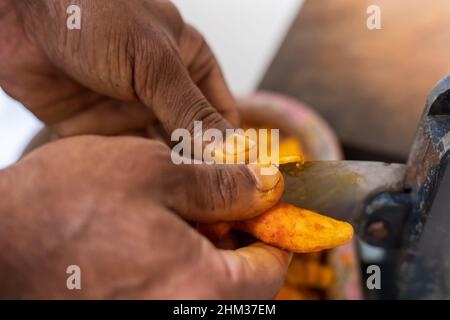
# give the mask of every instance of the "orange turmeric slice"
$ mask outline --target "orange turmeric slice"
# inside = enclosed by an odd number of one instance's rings
[[[280,159],[287,156],[303,156],[304,154],[302,146],[299,140],[295,137],[287,137],[289,138],[280,139],[279,150],[279,155]]]
[[[350,224],[327,217],[311,211],[299,208],[289,204],[280,203],[263,214],[248,220],[236,223],[234,227],[251,234],[255,237],[266,243],[297,253],[315,252],[335,247],[346,243],[352,238],[354,231]]]
[[[307,287],[313,289],[325,290],[329,288],[334,281],[335,275],[333,268],[328,265],[324,264],[314,261],[303,260],[297,259],[293,259],[289,267],[286,279],[286,283],[292,286],[296,286]]]
[[[274,298],[274,300],[320,300],[320,295],[316,292],[314,290],[310,290],[302,288],[296,288],[285,285]]]
[[[229,229],[234,228],[249,233],[258,239],[264,242],[293,252],[300,253],[315,252],[335,247],[346,243],[351,240],[354,232],[350,224],[304,209],[298,208],[290,204],[280,203],[263,214],[248,220],[232,223],[225,223],[221,225],[214,224],[208,225],[201,225],[198,230],[210,238],[216,240],[225,234]]]

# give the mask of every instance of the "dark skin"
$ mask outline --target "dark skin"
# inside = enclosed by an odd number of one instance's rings
[[[219,250],[185,221],[209,222],[249,218],[275,205],[283,190],[283,180],[273,181],[274,187],[268,190],[262,189],[255,168],[243,165],[230,166],[210,165],[174,165],[170,160],[170,149],[162,143],[142,138],[84,136],[64,139],[47,144],[31,153],[5,171],[0,171],[0,193],[6,196],[0,205],[1,222],[0,227],[0,298],[84,298],[93,299],[116,298],[136,299],[149,298],[218,298],[225,299],[271,298],[282,285],[290,256],[288,252],[263,244],[257,244],[236,250]],[[82,291],[66,289],[66,267],[74,264],[81,267]]]
[[[284,186],[281,174],[261,177],[258,166],[174,165],[170,159],[170,148],[153,140],[133,137],[79,136],[84,134],[117,135],[132,132],[147,136],[148,128],[168,134],[175,128],[192,129],[194,120],[202,120],[204,128],[226,128],[238,123],[236,104],[227,87],[214,57],[199,33],[183,22],[175,7],[165,1],[115,0],[111,1],[65,0],[20,1],[0,0],[0,84],[7,93],[21,102],[50,128],[61,139],[38,148],[14,165],[0,172],[0,193],[5,195],[0,203],[0,298],[272,298],[281,287],[291,254],[274,247],[258,244],[236,250],[218,250],[185,221],[215,222],[244,219],[262,213],[278,201]],[[81,5],[83,14],[81,30],[67,31],[65,10],[69,3]],[[82,291],[66,289],[66,267],[73,264],[79,265],[82,273]]]
[[[162,126],[168,133],[177,128],[192,128],[194,119],[203,121],[205,127],[225,128],[238,123],[236,104],[223,78],[219,65],[204,39],[194,28],[184,22],[175,7],[168,1],[117,0],[109,1],[82,0],[78,1],[61,0],[55,1],[21,1],[1,0],[0,11],[1,18],[0,41],[3,45],[0,55],[0,84],[8,94],[21,102],[60,137],[87,134],[114,135],[132,131],[144,132],[149,125]],[[69,31],[66,26],[66,9],[71,4],[78,4],[82,9],[82,29]]]

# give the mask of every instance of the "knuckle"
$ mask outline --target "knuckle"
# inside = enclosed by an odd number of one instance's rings
[[[178,120],[181,125],[188,130],[193,136],[194,132],[194,121],[201,121],[205,129],[206,128],[215,128],[224,131],[228,127],[230,127],[222,117],[209,103],[206,99],[203,98],[199,100],[194,101],[190,104],[186,104],[186,106],[182,112],[178,113]]]
[[[157,90],[164,87],[169,82],[173,81],[172,77],[176,75],[173,69],[177,61],[175,52],[167,35],[162,31],[155,28],[142,30],[142,26],[135,27],[133,45],[130,56],[133,60],[135,77],[134,82],[135,89],[137,96],[151,101],[156,94]]]
[[[174,208],[183,208],[183,210],[190,210],[211,212],[229,210],[234,202],[238,197],[237,182],[232,173],[225,169],[225,166],[213,170],[208,166],[199,165],[202,167],[194,165],[181,165],[179,170],[169,178],[168,188],[171,193],[175,192],[187,195],[171,204]]]
[[[227,209],[231,207],[232,203],[238,199],[238,191],[236,178],[231,171],[226,169],[226,166],[219,166],[214,170],[212,171],[210,180],[212,185],[213,190],[216,190],[213,197],[215,205],[222,208]]]

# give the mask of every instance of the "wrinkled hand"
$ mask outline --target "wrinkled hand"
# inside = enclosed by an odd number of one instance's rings
[[[0,192],[10,195],[0,202],[1,221],[0,226],[0,296],[12,298],[271,298],[281,287],[290,257],[288,253],[270,246],[258,244],[232,251],[217,249],[184,220],[210,222],[244,219],[261,213],[275,204],[283,192],[283,179],[279,173],[271,178],[260,179],[257,165],[174,165],[170,160],[170,149],[161,143],[141,138],[84,136],[59,140],[39,148],[5,171],[0,171]],[[66,267],[77,264],[81,269],[81,291],[66,289]]]
[[[169,1],[129,0],[96,1],[88,0],[55,0],[27,1],[0,0],[0,85],[8,94],[22,103],[61,137],[86,134],[114,135],[131,132],[145,135],[147,127],[159,128],[158,132],[170,133],[176,128],[192,129],[194,120],[202,120],[204,127],[226,128],[238,124],[236,104],[225,83],[218,64],[203,37],[192,27],[184,22],[176,9]],[[81,30],[67,30],[67,7],[74,3],[81,7]]]

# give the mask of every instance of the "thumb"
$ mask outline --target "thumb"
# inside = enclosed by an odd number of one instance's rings
[[[170,195],[165,196],[166,205],[175,211],[186,220],[208,223],[223,221],[233,221],[251,218],[269,209],[277,203],[284,190],[284,182],[281,174],[277,169],[273,175],[263,175],[259,164],[237,165],[193,165],[185,164],[171,167],[171,171],[164,174],[175,178],[171,184],[171,190]],[[175,193],[178,197],[172,197]]]
[[[256,243],[249,246],[235,250],[220,251],[224,260],[228,276],[227,279],[228,287],[235,295],[238,291],[241,295],[240,299],[272,299],[282,287],[292,256],[292,253],[261,243]]]

